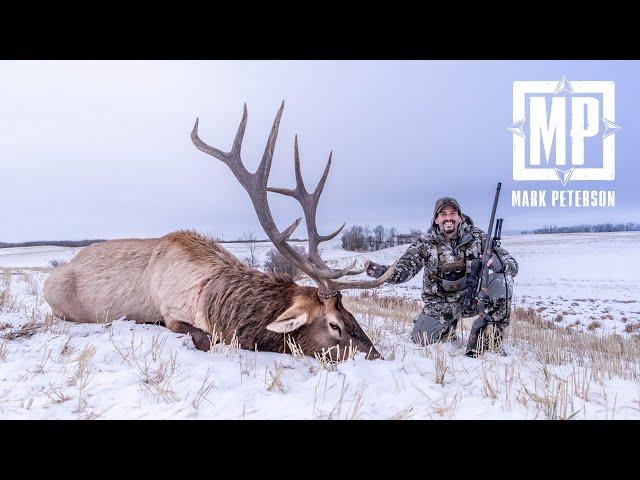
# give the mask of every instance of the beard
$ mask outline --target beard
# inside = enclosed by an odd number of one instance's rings
[[[457,225],[454,223],[447,223],[443,225],[443,232],[447,234],[448,234],[452,233],[456,231]]]

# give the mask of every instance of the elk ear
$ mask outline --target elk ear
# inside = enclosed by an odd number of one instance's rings
[[[266,328],[271,331],[282,333],[288,333],[298,328],[307,322],[308,318],[308,313],[296,306],[293,306],[288,309],[279,316],[276,320],[269,324],[268,324]]]

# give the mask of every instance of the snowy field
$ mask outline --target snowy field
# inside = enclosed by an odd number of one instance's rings
[[[345,302],[386,359],[369,361],[359,356],[339,364],[326,364],[312,358],[241,350],[232,345],[218,345],[209,353],[197,351],[188,336],[176,334],[160,326],[139,325],[123,320],[105,324],[75,324],[54,319],[42,297],[42,286],[52,260],[69,261],[80,249],[58,247],[0,248],[0,418],[63,419],[79,418],[240,419],[409,419],[640,418],[640,233],[514,236],[505,238],[503,244],[521,264],[515,284],[518,310],[509,329],[506,358],[489,353],[477,360],[464,357],[465,325],[461,325],[460,341],[424,347],[409,342],[410,321],[419,305],[422,272],[406,284],[378,288],[374,295],[349,292]],[[322,249],[323,257],[338,267],[367,258],[389,265],[403,253],[407,246],[359,255],[342,250],[337,240]],[[247,244],[222,244],[240,258],[247,257]],[[270,244],[256,244],[257,260],[263,261]]]

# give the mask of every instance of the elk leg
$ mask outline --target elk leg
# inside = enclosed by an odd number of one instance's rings
[[[206,332],[192,325],[182,321],[167,321],[165,320],[166,326],[175,333],[190,334],[194,344],[198,350],[205,351],[209,351],[211,344],[209,337]]]

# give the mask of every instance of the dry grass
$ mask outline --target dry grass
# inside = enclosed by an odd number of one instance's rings
[[[406,333],[407,325],[410,325],[420,312],[422,308],[422,302],[417,300],[409,299],[403,297],[387,296],[382,296],[375,292],[365,290],[356,296],[343,296],[343,305],[357,317],[359,322],[373,343],[386,360],[395,360],[399,354],[405,355],[402,345],[402,336]],[[382,323],[378,320],[382,318]]]
[[[587,329],[591,331],[592,331],[598,328],[602,327],[602,323],[596,320],[593,321],[588,324]],[[592,318],[594,317],[589,317]]]
[[[326,349],[323,348],[321,353],[315,353],[315,357],[319,364],[324,368],[326,368],[332,364],[341,363],[348,360],[352,360],[360,351],[350,343],[348,347],[341,349],[339,345]],[[302,358],[301,351],[301,348],[299,358]]]
[[[76,360],[76,366],[74,375],[69,380],[69,385],[75,385],[78,389],[78,400],[74,412],[80,415],[84,413],[88,405],[85,395],[89,384],[93,376],[90,368],[90,364],[96,352],[96,348],[93,345],[87,344],[78,356]]]
[[[62,389],[53,385],[49,382],[49,388],[41,392],[50,399],[53,404],[59,404],[67,401],[71,399],[71,396],[67,395]]]
[[[150,348],[144,352],[143,347],[143,341],[136,343],[135,331],[132,331],[129,347],[118,346],[112,339],[112,345],[123,361],[136,369],[141,378],[140,385],[153,396],[167,403],[177,402],[179,398],[175,391],[174,385],[175,375],[177,371],[177,353],[170,350],[168,354],[164,353],[166,340],[159,340],[159,334],[152,336]]]
[[[434,380],[436,384],[444,385],[445,381],[445,377],[450,368],[449,365],[451,360],[449,356],[444,349],[442,344],[437,344],[434,349],[435,350],[434,361],[434,368],[435,376]]]
[[[546,328],[554,328],[555,326],[549,321],[544,319],[531,307],[526,309],[521,307],[517,307],[512,310],[511,317],[513,321],[519,321],[527,323],[537,327]]]
[[[11,282],[9,282],[7,286],[6,282],[4,287],[0,290],[0,311],[18,311],[22,308],[22,303],[12,294],[11,289]]]
[[[211,403],[207,398],[210,393],[215,387],[214,381],[210,379],[210,370],[208,369],[204,377],[200,387],[194,398],[192,402],[192,406],[197,410],[204,401]]]
[[[275,361],[273,372],[269,367],[265,367],[265,371],[264,382],[266,390],[270,392],[276,390],[284,394],[286,391],[283,381],[281,378],[282,372],[282,367]]]
[[[393,296],[381,296],[377,292],[365,290],[356,296],[347,296],[343,297],[343,303],[346,308],[353,313],[385,317],[392,317],[400,321],[411,322],[419,314],[422,309],[422,301]]]
[[[32,273],[26,272],[21,273],[21,279],[27,286],[27,290],[30,295],[34,296],[38,296],[41,290],[41,286],[39,281]]]
[[[6,340],[14,340],[20,338],[26,338],[32,336],[42,328],[42,323],[31,322],[21,326],[2,335],[1,339],[2,338]]]
[[[526,322],[513,322],[508,331],[508,340],[510,344],[533,354],[544,365],[550,364],[557,365],[573,365],[587,368],[606,375],[610,378],[614,376],[636,381],[640,378],[640,344],[638,336],[626,336],[603,333],[599,334],[578,332],[563,328],[545,329],[536,328]]]

